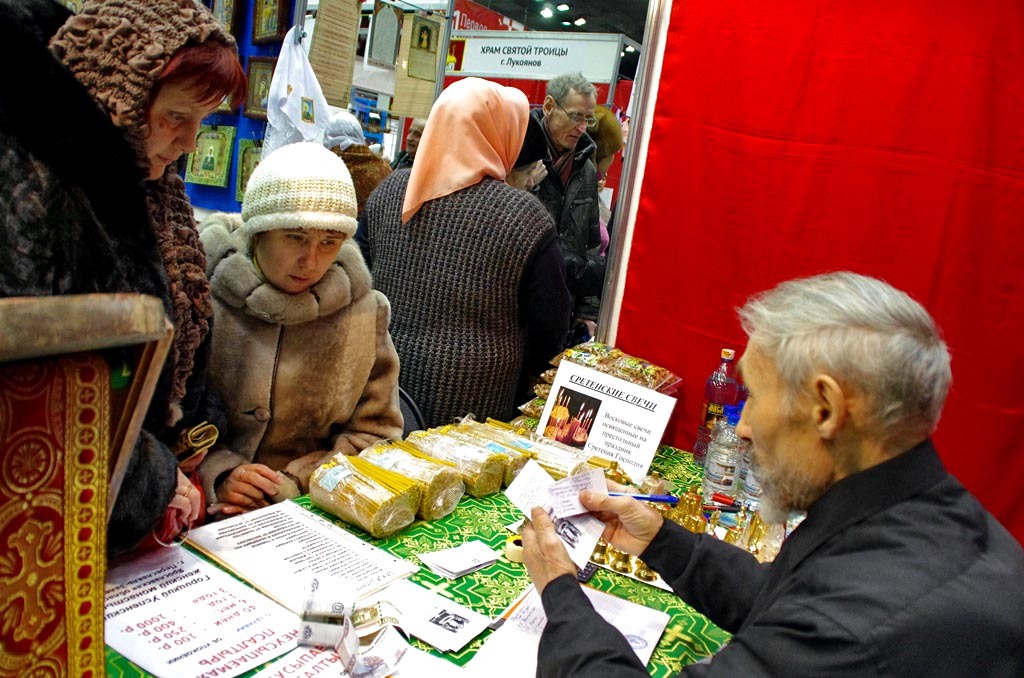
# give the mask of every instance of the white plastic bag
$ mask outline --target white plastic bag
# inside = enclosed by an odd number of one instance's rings
[[[330,113],[326,99],[301,43],[296,41],[295,33],[302,28],[294,25],[286,34],[270,86],[267,109],[268,125],[262,153],[263,159],[280,146],[301,141],[319,142],[329,121]]]

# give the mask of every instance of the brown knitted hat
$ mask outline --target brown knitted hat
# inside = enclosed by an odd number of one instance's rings
[[[144,142],[148,135],[147,110],[157,79],[169,61],[180,48],[189,43],[201,44],[212,38],[234,48],[236,42],[216,21],[208,9],[194,0],[86,0],[79,14],[70,18],[51,39],[50,46],[56,56],[82,85],[86,87],[103,110],[110,115],[115,125],[122,128],[139,157],[142,170],[149,171]]]

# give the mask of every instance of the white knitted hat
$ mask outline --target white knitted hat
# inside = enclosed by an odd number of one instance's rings
[[[351,237],[356,229],[357,202],[354,188],[349,172],[341,159],[318,143],[298,142],[278,148],[258,164],[248,182],[242,204],[242,233],[247,239],[254,234],[270,230],[304,228],[342,232]]]

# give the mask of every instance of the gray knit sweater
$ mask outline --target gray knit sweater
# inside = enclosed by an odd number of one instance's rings
[[[568,324],[569,295],[560,258],[537,255],[557,249],[553,220],[537,199],[527,193],[491,179],[424,204],[410,222],[403,225],[399,216],[410,172],[400,170],[383,182],[368,200],[365,214],[374,283],[392,302],[391,334],[401,360],[400,384],[418,403],[429,426],[447,423],[470,412],[479,417],[507,418],[513,413],[516,388],[526,355],[552,356],[560,350]]]

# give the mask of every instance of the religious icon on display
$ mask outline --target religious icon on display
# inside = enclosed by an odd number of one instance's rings
[[[253,12],[253,23],[252,44],[260,44],[281,41],[287,31],[288,25],[286,14],[288,4],[287,0],[255,0]]]
[[[267,120],[267,107],[271,82],[277,61],[276,57],[261,57],[253,56],[248,58],[247,79],[249,86],[248,93],[243,113],[247,117],[263,120]]]
[[[196,151],[189,154],[187,159],[185,181],[190,183],[222,187],[226,187],[231,163],[231,148],[237,130],[234,126],[214,125],[202,125],[196,137]]]

